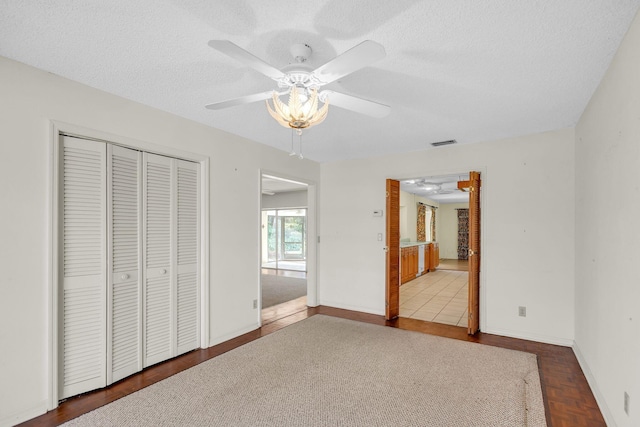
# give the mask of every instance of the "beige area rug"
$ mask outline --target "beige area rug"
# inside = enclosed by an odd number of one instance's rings
[[[315,315],[194,367],[64,424],[70,426],[421,426],[489,427],[546,426],[536,355],[321,315]]]

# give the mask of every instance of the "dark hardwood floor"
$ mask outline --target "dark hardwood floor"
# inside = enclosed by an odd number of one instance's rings
[[[549,427],[563,427],[606,426],[597,404],[573,352],[570,348],[480,333],[471,337],[466,334],[466,329],[458,327],[404,318],[388,321],[381,316],[327,307],[301,308],[299,301],[293,300],[289,307],[280,307],[279,314],[272,312],[266,322],[263,314],[263,324],[261,328],[207,349],[197,350],[148,368],[141,372],[108,387],[71,398],[61,403],[57,409],[19,425],[24,426],[53,426],[58,425],[182,371],[289,325],[317,314],[322,314],[393,327],[505,348],[530,352],[538,355],[539,370],[547,418]]]
[[[296,299],[269,307],[262,309],[261,316],[261,322],[263,326],[296,313],[307,310],[307,296],[303,296]]]

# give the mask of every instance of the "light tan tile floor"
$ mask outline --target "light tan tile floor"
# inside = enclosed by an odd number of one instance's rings
[[[465,327],[467,327],[468,271],[437,270],[428,273],[400,286],[400,316],[434,322]]]

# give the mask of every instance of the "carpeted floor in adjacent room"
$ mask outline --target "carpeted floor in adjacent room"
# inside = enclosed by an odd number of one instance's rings
[[[266,308],[292,300],[306,295],[307,289],[306,279],[303,278],[289,277],[278,274],[261,274],[262,296],[262,308]]]

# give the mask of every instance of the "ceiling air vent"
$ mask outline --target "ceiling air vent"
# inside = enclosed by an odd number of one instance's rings
[[[453,140],[448,140],[444,141],[436,142],[431,143],[432,146],[437,147],[447,145],[456,144],[457,142],[455,139]]]

